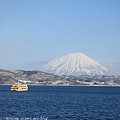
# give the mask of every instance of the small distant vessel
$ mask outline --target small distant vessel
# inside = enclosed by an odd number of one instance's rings
[[[11,91],[28,91],[28,87],[27,84],[23,84],[18,82],[16,83],[14,83],[11,87]]]

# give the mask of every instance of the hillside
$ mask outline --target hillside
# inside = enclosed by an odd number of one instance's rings
[[[0,84],[13,84],[15,82],[19,82],[17,81],[29,84],[33,84],[48,85],[67,85],[69,82],[70,84],[70,82],[62,77],[55,75],[47,73],[40,71],[32,71],[16,70],[4,70],[0,69]]]
[[[40,71],[32,71],[16,70],[4,70],[0,69],[0,84],[12,84],[19,81],[20,82],[25,83],[31,85],[55,85],[60,86],[58,85],[63,86],[76,85],[80,85],[87,86],[85,85],[94,86],[98,85],[97,86],[101,85],[108,86],[120,86],[120,77],[118,76],[102,76],[104,75],[96,76],[85,75],[79,76],[60,76],[48,73],[47,73]]]

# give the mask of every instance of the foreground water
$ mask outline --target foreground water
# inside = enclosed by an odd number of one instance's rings
[[[29,91],[27,92],[14,92],[10,91],[10,86],[0,86],[0,120],[6,119],[7,120],[25,120],[56,120],[120,120],[120,87],[81,87],[83,86],[78,87],[68,86],[69,87],[51,86],[29,86]]]

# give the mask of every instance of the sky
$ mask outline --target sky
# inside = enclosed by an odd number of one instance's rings
[[[41,65],[58,57],[64,56],[64,55],[72,53],[80,52],[95,60],[102,62],[120,62],[120,0],[0,0],[0,68],[5,69],[32,69],[32,67],[38,69]]]

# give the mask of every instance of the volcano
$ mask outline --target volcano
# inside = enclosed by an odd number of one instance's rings
[[[45,72],[52,73],[58,75],[70,75],[74,76],[89,75],[93,75],[91,76],[98,75],[111,75],[111,73],[109,69],[102,65],[98,62],[90,58],[82,53],[73,53],[69,54],[65,56],[63,56],[59,58],[57,58],[44,65],[42,69]]]

